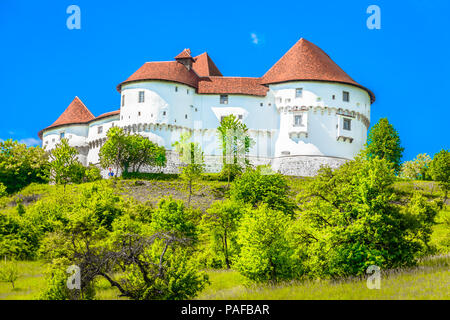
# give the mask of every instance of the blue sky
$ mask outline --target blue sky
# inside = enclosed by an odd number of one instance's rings
[[[355,80],[373,91],[378,99],[372,106],[371,125],[386,116],[398,131],[405,149],[404,160],[411,160],[419,153],[434,154],[442,148],[449,149],[450,35],[449,31],[450,1],[444,0],[376,1],[254,1],[140,1],[44,0],[38,1],[0,0],[0,12],[1,48],[0,53],[0,86],[2,91],[0,106],[3,115],[0,119],[0,139],[14,138],[30,144],[38,143],[37,132],[55,121],[75,96],[79,96],[95,115],[119,109],[120,96],[115,87],[147,61],[170,60],[185,48],[190,48],[195,55],[207,51],[225,76],[262,76],[301,36],[319,46]],[[81,30],[69,30],[66,26],[67,6],[77,4],[81,10]],[[377,4],[381,10],[381,30],[369,30],[366,26],[367,6]]]

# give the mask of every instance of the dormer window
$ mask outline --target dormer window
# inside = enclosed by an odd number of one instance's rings
[[[302,96],[302,90],[304,89],[300,88],[296,88],[295,95],[296,98],[301,98]]]
[[[351,131],[351,119],[345,118],[343,120],[343,129],[346,130]]]
[[[144,101],[144,99],[145,95],[144,97],[145,92],[143,91],[139,91],[139,103],[143,103]]]
[[[220,104],[228,104],[228,95],[220,95]]]
[[[343,101],[345,102],[349,102],[349,92],[345,91],[343,91]]]

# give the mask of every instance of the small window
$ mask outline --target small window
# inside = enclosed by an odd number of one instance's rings
[[[139,103],[143,103],[144,102],[145,92],[143,91],[139,91]]]
[[[153,118],[153,114],[151,114],[151,118]]]
[[[271,103],[268,103],[268,106],[271,106]]]
[[[141,116],[141,112],[139,110],[138,115],[139,116]]]
[[[125,104],[125,95],[122,95],[122,106],[126,105]]]
[[[282,102],[282,98],[280,97],[276,99],[278,100],[277,101],[280,103]]]
[[[197,110],[199,109],[195,108],[195,112],[199,111]]]
[[[332,95],[332,100],[335,100],[335,95]]]
[[[100,126],[98,128],[98,134],[101,134],[103,132],[103,128],[104,127]]]
[[[48,144],[48,141],[46,141],[45,144]]]
[[[301,98],[302,96],[302,90],[304,89],[300,88],[296,88],[295,95],[296,98]]]
[[[291,101],[290,97],[289,99],[288,97],[286,100],[285,98],[285,103],[290,103]]]
[[[186,113],[185,115],[185,119],[188,119],[188,115]]]
[[[63,132],[61,132],[60,135],[60,139],[63,139],[65,137],[65,133]]]
[[[123,120],[123,116],[121,116],[121,120]]]
[[[260,103],[260,106],[263,106],[263,103]]]
[[[163,111],[163,116],[167,115],[166,114],[166,111]]]
[[[53,137],[52,142],[55,142],[55,138],[54,139]]]
[[[344,118],[343,121],[343,129],[346,130],[350,131],[351,129],[351,119]]]
[[[302,115],[295,115],[294,118],[294,126],[297,127],[302,126]]]
[[[243,119],[243,115],[238,115],[238,119],[242,120]]]
[[[189,89],[187,89],[187,94],[189,94]]]
[[[178,92],[178,88],[179,87],[175,86],[175,92]]]
[[[225,117],[226,116],[221,116],[220,121],[222,123]]]
[[[343,101],[345,102],[349,102],[349,92],[345,91],[343,91]]]
[[[220,104],[228,104],[228,95],[220,95]]]

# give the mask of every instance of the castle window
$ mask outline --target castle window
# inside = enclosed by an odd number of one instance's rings
[[[63,132],[61,132],[60,135],[60,139],[63,139],[65,137],[65,133]]]
[[[220,95],[220,104],[228,104],[228,95]]]
[[[167,115],[166,114],[166,111],[163,111],[163,116]]]
[[[199,111],[197,110],[199,109],[195,108],[195,112]]]
[[[45,144],[48,144],[48,141],[46,141]]]
[[[282,98],[280,97],[276,99],[279,101],[277,102],[281,103],[282,102]]]
[[[301,98],[302,96],[302,90],[304,89],[300,88],[296,88],[295,95],[296,98]]]
[[[335,95],[332,95],[332,99],[335,100]]]
[[[103,128],[104,127],[100,126],[98,128],[98,134],[101,134],[103,132]]]
[[[139,103],[143,103],[144,101],[144,96],[145,92],[143,91],[139,91]]]
[[[189,94],[189,89],[187,89],[187,94]]]
[[[53,137],[52,142],[55,142],[55,139]]]
[[[345,102],[349,102],[349,92],[345,91],[343,91],[343,101]]]
[[[185,119],[188,119],[188,115],[186,113],[185,115]]]
[[[178,92],[178,88],[179,87],[175,86],[175,92]]]
[[[343,121],[343,129],[346,130],[350,131],[351,129],[351,119],[344,118]]]
[[[292,99],[288,98],[286,100],[285,98],[285,103],[288,103],[292,101],[290,100]]]
[[[263,103],[260,103],[260,106],[263,106]]]
[[[294,118],[294,126],[297,127],[302,126],[302,115],[295,115]]]
[[[238,115],[238,119],[242,120],[243,119],[243,115]]]
[[[138,115],[139,116],[141,116],[141,112],[139,110]]]
[[[125,104],[125,95],[122,95],[122,106],[126,105]]]

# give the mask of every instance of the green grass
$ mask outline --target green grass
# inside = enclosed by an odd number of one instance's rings
[[[381,289],[367,289],[366,280],[354,279],[348,279],[339,281],[321,280],[314,281],[310,280],[296,281],[274,285],[260,284],[248,284],[247,280],[237,272],[232,270],[208,270],[210,283],[195,299],[221,299],[225,300],[244,299],[254,300],[259,299],[301,300],[306,299],[312,300],[317,299],[365,299],[450,299],[450,255],[427,258],[419,263],[419,267],[408,269],[391,271],[381,275]],[[36,299],[41,291],[45,286],[44,275],[45,265],[41,262],[18,262],[20,274],[14,289],[7,283],[0,283],[0,299],[20,300],[25,299]],[[97,292],[96,299],[105,300],[117,300],[119,292],[116,288],[112,288],[106,280],[101,279],[96,282]]]

